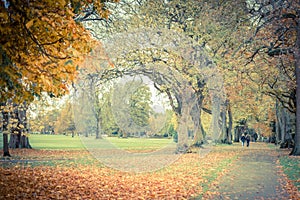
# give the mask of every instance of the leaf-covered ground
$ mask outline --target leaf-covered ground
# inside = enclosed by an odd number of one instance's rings
[[[15,150],[11,152],[14,156],[10,161],[2,159],[0,163],[0,199],[202,199],[213,199],[214,195],[220,195],[222,182],[225,178],[234,183],[240,177],[234,176],[230,177],[226,177],[234,168],[240,164],[240,160],[248,153],[238,145],[233,145],[228,147],[224,146],[212,148],[209,152],[205,149],[201,149],[193,153],[183,155],[175,162],[169,166],[158,171],[143,173],[132,173],[115,170],[104,166],[92,157],[87,151],[29,150]],[[296,198],[298,194],[294,186],[291,181],[289,185],[285,185],[285,190],[288,194],[290,199]],[[255,155],[260,155],[260,151],[264,151],[266,149],[258,147],[255,151]],[[283,184],[287,183],[287,176],[282,176],[283,180]],[[273,170],[281,171],[281,167]],[[262,184],[261,180],[257,180]]]

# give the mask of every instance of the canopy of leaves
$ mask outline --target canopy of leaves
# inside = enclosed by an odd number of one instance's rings
[[[68,91],[68,85],[74,80],[76,73],[76,67],[81,60],[83,55],[90,51],[93,43],[89,34],[75,19],[79,20],[81,16],[91,10],[95,13],[98,13],[99,18],[107,17],[109,13],[105,6],[103,1],[79,1],[75,0],[69,1],[62,0],[56,1],[50,0],[34,1],[8,0],[4,0],[0,2],[0,31],[1,35],[0,42],[0,62],[1,66],[0,71],[0,100],[14,99],[15,101],[32,100],[34,95],[39,95],[44,91],[54,96],[58,96]]]

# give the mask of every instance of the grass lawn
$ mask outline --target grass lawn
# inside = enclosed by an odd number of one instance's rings
[[[30,135],[29,140],[32,147],[32,148],[37,149],[53,149],[76,150],[82,150],[85,148],[84,147],[79,137],[74,137],[62,135],[48,135],[32,134],[34,135]]]
[[[32,134],[29,138],[30,144],[34,149],[57,150],[84,150],[86,145],[97,147],[99,147],[104,143],[100,140],[95,140],[94,136],[86,138],[83,137],[81,138],[77,136],[74,137],[62,135],[50,135]],[[167,139],[135,138],[126,138],[108,137],[104,139],[108,141],[112,144],[121,149],[129,151],[143,151],[141,152],[150,151],[154,151],[158,149],[162,148],[170,144],[174,144],[172,139]],[[2,138],[2,134],[0,134],[0,140],[1,146],[3,143]]]
[[[300,160],[298,157],[292,156],[282,156],[284,157],[280,157],[280,163],[283,168],[284,172],[298,189],[300,192]]]
[[[69,150],[73,149],[80,150],[84,149],[84,147],[79,137],[76,137],[72,138],[71,136],[57,135],[47,135],[37,134],[33,134],[29,136],[29,141],[33,149],[61,149],[61,150],[65,149],[69,149]],[[3,135],[1,132],[0,136],[0,140],[1,148],[3,145]]]

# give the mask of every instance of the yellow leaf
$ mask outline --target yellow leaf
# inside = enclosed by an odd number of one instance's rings
[[[34,19],[31,19],[30,21],[26,23],[26,28],[29,29],[30,29],[30,28],[33,24],[34,23]]]

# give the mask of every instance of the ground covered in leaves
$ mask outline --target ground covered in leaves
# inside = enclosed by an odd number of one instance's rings
[[[120,171],[106,167],[92,157],[87,151],[79,150],[75,151],[43,150],[14,150],[11,152],[13,156],[12,160],[2,159],[0,163],[0,199],[202,199],[212,199],[221,194],[223,189],[220,185],[226,179],[232,182],[236,181],[239,177],[233,176],[227,177],[240,162],[247,153],[247,149],[242,149],[239,144],[229,146],[211,147],[209,152],[205,149],[199,149],[191,153],[183,155],[168,167],[153,172],[137,173]],[[299,193],[292,182],[285,176],[281,176],[283,180],[283,184],[288,183],[291,185],[285,185],[285,191],[290,199],[296,198]],[[255,151],[255,155],[260,155],[260,151],[265,151],[265,146],[260,150],[259,146]],[[279,167],[273,170],[284,172]],[[275,166],[279,166],[278,162]]]

